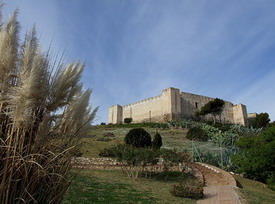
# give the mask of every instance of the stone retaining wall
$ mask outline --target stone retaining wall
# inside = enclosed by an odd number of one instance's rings
[[[123,168],[121,167],[127,167],[127,165],[122,162],[119,162],[112,158],[102,158],[104,157],[96,158],[92,158],[76,157],[72,159],[71,163],[74,168],[89,169],[113,170],[119,170]],[[198,169],[191,165],[187,164],[180,164],[178,165],[170,166],[167,171],[183,171],[187,173],[192,173],[195,177],[199,179],[202,184],[204,184],[204,178],[200,171]],[[142,170],[154,172],[163,172],[165,169],[162,159],[155,165],[151,165],[147,166],[144,168],[140,168],[140,170]]]
[[[110,170],[121,169],[121,167],[127,167],[126,163],[116,161],[115,159],[111,158],[99,157],[101,158],[88,158],[80,157],[76,157],[72,159],[71,163],[74,168],[94,169],[99,169]],[[156,172],[160,172],[164,171],[165,166],[164,166],[162,161],[161,160],[155,165],[150,165],[146,166],[143,170]],[[186,169],[186,166],[182,164],[178,164],[180,165],[169,166],[168,171],[182,171]]]

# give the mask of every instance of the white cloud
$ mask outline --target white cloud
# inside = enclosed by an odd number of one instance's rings
[[[275,31],[274,13],[275,5],[272,1],[263,4],[258,1],[176,1],[159,1],[157,5],[155,1],[80,1],[61,2],[55,1],[21,1],[10,0],[6,7],[9,12],[19,5],[21,22],[24,29],[29,27],[33,22],[37,23],[38,31],[42,33],[42,44],[47,47],[54,36],[54,49],[63,48],[67,45],[68,59],[74,60],[79,58],[88,62],[83,78],[86,88],[92,87],[94,91],[91,102],[96,106],[100,104],[99,116],[101,121],[106,121],[109,106],[118,103],[122,105],[152,96],[160,94],[162,89],[172,86],[179,88],[184,91],[223,98],[233,102],[246,104],[249,111],[268,112],[274,121],[275,114],[273,106],[275,85],[272,80],[274,76],[273,67],[275,63],[275,59],[269,56],[271,51],[275,52],[275,43],[274,39]]]

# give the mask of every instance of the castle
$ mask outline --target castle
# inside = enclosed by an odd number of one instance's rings
[[[111,106],[109,109],[108,118],[108,122],[114,124],[118,124],[123,122],[124,118],[132,118],[134,123],[145,122],[162,122],[172,120],[189,119],[195,117],[195,113],[201,109],[205,104],[214,99],[214,98],[183,92],[182,93],[179,89],[170,87],[162,91],[162,94],[154,97],[149,98],[130,104],[124,106],[118,105]],[[236,124],[247,125],[247,120],[248,116],[246,106],[242,104],[235,105],[231,102],[225,101],[224,108],[220,116],[221,122],[228,123],[234,123]]]

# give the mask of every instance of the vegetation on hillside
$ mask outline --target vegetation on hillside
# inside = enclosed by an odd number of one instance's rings
[[[267,183],[273,188],[275,189],[275,126],[267,128],[258,135],[257,136],[243,137],[237,142],[237,146],[241,149],[240,153],[235,156],[234,161],[238,167],[238,172],[243,173],[246,177]]]
[[[242,194],[241,198],[245,199],[245,203],[258,204],[273,204],[275,200],[275,192],[269,188],[268,189],[267,185],[260,182],[248,179],[245,178],[239,175],[235,175],[234,177],[238,184],[239,190]]]
[[[206,132],[202,129],[198,127],[194,127],[190,129],[189,129],[187,133],[186,138],[190,139],[191,140],[203,141],[207,141],[208,140],[208,136]]]
[[[268,126],[266,125],[268,125],[270,121],[269,114],[267,113],[259,113],[261,114],[257,114],[255,119],[251,121],[251,125],[255,128],[264,128]]]
[[[138,176],[144,174],[151,177],[152,173],[156,174],[151,168],[157,164],[163,164],[163,170],[157,174],[166,173],[167,175],[165,181],[167,180],[169,173],[170,167],[177,166],[180,172],[184,171],[185,163],[190,161],[190,154],[181,152],[176,152],[175,150],[161,149],[160,148],[162,145],[162,139],[159,133],[157,131],[155,134],[152,147],[147,145],[150,140],[151,143],[151,137],[148,132],[141,128],[137,128],[135,129],[131,129],[126,135],[124,139],[126,144],[121,144],[109,147],[100,152],[100,156],[104,156],[111,157],[115,158],[117,161],[122,162],[127,165],[121,167],[123,172],[127,174],[127,176],[133,179],[133,180],[137,180]],[[181,197],[185,197],[197,199],[201,198],[203,194],[203,190],[202,186],[203,184],[196,181],[197,180],[195,177],[191,179],[179,180],[173,187],[170,191],[173,195]],[[189,188],[191,184],[193,187]]]
[[[232,160],[232,156],[241,151],[236,145],[240,138],[247,137],[256,136],[263,131],[263,128],[258,128],[249,127],[233,124],[218,124],[220,123],[213,124],[188,120],[184,120],[182,121],[171,121],[167,123],[144,124],[125,124],[119,126],[113,125],[93,127],[93,134],[96,134],[95,138],[100,137],[101,133],[105,134],[105,132],[113,132],[115,135],[115,139],[104,144],[107,150],[105,156],[110,156],[110,153],[113,153],[111,157],[115,157],[113,148],[117,148],[117,144],[123,141],[124,137],[134,125],[134,127],[143,127],[149,134],[154,135],[157,130],[162,137],[163,148],[161,148],[162,154],[157,157],[150,157],[156,159],[162,158],[162,160],[168,169],[172,165],[180,162],[174,154],[182,154],[171,150],[175,147],[178,147],[178,151],[186,149],[189,153],[185,158],[192,159],[192,154],[194,160],[212,164],[221,168],[235,172],[239,167]],[[206,142],[196,141],[188,141],[186,138],[186,134],[192,127],[198,127],[202,129],[207,133],[208,139]],[[137,181],[144,175],[153,175],[153,173],[147,172],[146,174],[146,167],[151,164],[145,160],[145,166],[142,166],[143,162],[140,162],[135,168],[139,169]],[[181,184],[179,179],[177,184],[173,184],[176,186],[176,190],[183,189],[183,194],[186,193],[182,184]],[[153,152],[153,150],[146,149],[147,153]],[[167,148],[172,151],[162,151]],[[142,156],[143,147],[140,152]],[[110,148],[108,147],[111,145],[115,145]],[[146,158],[143,154],[142,158]],[[169,190],[172,194],[172,189]],[[125,157],[128,153],[124,154]],[[170,127],[168,128],[162,128],[164,127]],[[139,156],[135,158],[141,158]]]
[[[151,136],[147,131],[142,128],[133,128],[135,129],[131,129],[126,135],[124,139],[125,143],[134,147],[139,147],[137,148],[144,147],[151,147],[152,145]]]
[[[222,99],[217,98],[211,101],[210,101],[204,105],[201,109],[201,110],[196,113],[196,116],[200,116],[200,115],[204,116],[209,114],[213,116],[214,124],[216,123],[216,116],[220,116],[220,115],[223,110],[225,103]]]
[[[92,90],[82,91],[82,84],[79,82],[84,65],[78,62],[66,65],[51,57],[49,51],[45,52],[41,51],[34,26],[27,35],[24,42],[20,44],[19,35],[19,23],[17,20],[18,11],[15,11],[6,24],[1,24],[0,31],[0,124],[0,198],[1,204],[26,203],[60,203],[69,184],[71,151],[77,144],[78,138],[86,133],[90,123],[93,119],[97,109],[93,111],[89,105],[89,98]]]
[[[152,147],[155,149],[160,149],[163,144],[162,142],[162,138],[158,131],[156,131],[156,132],[153,139],[152,143]]]

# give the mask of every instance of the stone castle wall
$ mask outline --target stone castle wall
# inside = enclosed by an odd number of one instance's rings
[[[123,118],[133,118],[134,121],[132,122],[144,122],[145,120],[148,121],[153,120],[151,119],[162,121],[163,117],[163,112],[161,108],[163,106],[163,102],[164,100],[162,95],[160,95],[158,96],[149,98],[135,103],[124,106],[123,107],[123,114],[122,112]]]
[[[196,112],[200,110],[205,104],[214,99],[210,97],[193,94],[184,92],[180,92],[180,90],[175,88],[168,88],[163,90],[161,95],[153,97],[147,99],[123,106],[115,105],[109,108],[109,123],[117,124],[118,123],[122,123],[124,118],[132,118],[134,123],[143,122],[160,122],[172,120],[183,119],[188,119],[194,117]],[[225,101],[225,106],[223,112],[221,113],[220,120],[223,122],[232,123],[236,123],[246,125],[247,117],[246,106],[241,104],[235,106],[232,102]],[[208,119],[212,118],[208,115]]]
[[[183,92],[181,92],[181,96],[182,116],[184,118],[190,118],[194,117],[195,113],[198,111],[206,104],[210,101],[214,100],[214,98],[189,93]],[[225,101],[224,109],[222,113],[221,114],[221,118],[220,118],[222,122],[230,123],[234,123],[233,110],[234,105],[231,102]],[[210,115],[209,118],[211,117]]]

